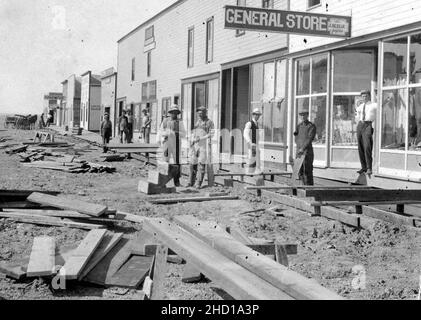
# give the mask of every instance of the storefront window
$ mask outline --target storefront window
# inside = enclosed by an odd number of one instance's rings
[[[252,64],[252,102],[261,102],[263,93],[263,63],[254,63],[256,64]]]
[[[408,125],[409,145],[409,149],[413,151],[421,151],[421,88],[411,88],[409,92],[409,120]]]
[[[406,141],[407,105],[408,98],[407,93],[407,89],[400,89],[398,90],[388,90],[383,92],[382,124],[382,141],[381,145],[383,149],[405,150]]]
[[[312,93],[314,94],[319,93],[323,93],[327,92],[327,55],[322,55],[324,56],[314,57],[312,59]]]
[[[312,121],[316,127],[316,135],[315,139],[313,143],[316,144],[326,144],[326,96],[321,97],[313,97],[311,101],[310,121]]]
[[[332,115],[333,121],[333,142],[332,142],[334,146],[357,146],[357,136],[356,134],[357,122],[355,118],[355,96],[347,95],[341,96],[334,96],[333,101],[333,111]]]
[[[297,62],[297,95],[304,95],[309,94],[310,88],[310,59],[308,58],[304,58],[306,59],[302,59]]]
[[[399,86],[407,84],[407,62],[408,40],[407,36],[402,38],[396,39],[384,42],[384,71],[384,78],[383,85],[387,87],[390,86]]]
[[[334,79],[333,84],[334,92],[342,93],[347,92],[359,92],[371,88],[371,83],[373,71],[374,57],[374,52],[346,51],[348,52],[334,52]]]
[[[275,71],[274,62],[269,62],[271,63],[265,63],[264,66],[264,81],[263,100],[264,102],[268,102],[274,98],[275,88]]]
[[[410,48],[410,83],[413,84],[421,84],[421,34],[411,36],[410,41],[411,41]]]

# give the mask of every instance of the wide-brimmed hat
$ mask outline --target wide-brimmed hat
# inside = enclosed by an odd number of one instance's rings
[[[197,112],[206,112],[207,111],[206,107],[202,106],[201,106],[197,108]]]
[[[178,107],[177,105],[172,105],[170,109],[169,108],[168,113],[175,113],[180,114],[181,112]]]
[[[262,113],[259,108],[255,108],[252,112],[253,115],[262,115]]]
[[[362,90],[360,94],[361,95],[366,94],[371,95],[371,91],[366,89],[364,90]]]
[[[309,114],[309,108],[306,106],[301,106],[298,111],[299,116],[300,115],[305,114]]]

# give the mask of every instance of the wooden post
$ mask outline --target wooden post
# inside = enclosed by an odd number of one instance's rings
[[[402,204],[397,204],[396,209],[397,213],[402,214],[406,213],[405,212],[404,207],[406,205]]]
[[[356,210],[356,214],[361,214],[359,215],[363,214],[363,212],[362,205],[357,205],[355,206]]]
[[[276,243],[275,246],[275,257],[277,262],[287,267],[289,266],[289,264],[287,254],[286,246],[278,243]]]

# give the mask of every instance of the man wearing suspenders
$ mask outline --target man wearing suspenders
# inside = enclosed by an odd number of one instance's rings
[[[260,151],[258,146],[259,140],[259,129],[258,120],[262,114],[258,108],[255,108],[252,113],[252,119],[246,123],[244,131],[244,138],[247,144],[248,148],[248,163],[247,173],[254,173],[260,170]]]

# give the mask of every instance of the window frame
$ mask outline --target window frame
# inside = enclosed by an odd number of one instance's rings
[[[147,54],[147,77],[151,77],[151,66],[152,68],[151,63],[152,63],[151,58],[151,51],[148,51]]]
[[[319,3],[310,5],[312,1],[316,1],[314,0],[307,0],[307,10],[310,10],[321,6],[322,5],[321,0],[317,0],[319,1]]]
[[[171,106],[172,97],[163,97],[161,100],[161,123],[168,115],[168,111]],[[164,106],[166,106],[165,110],[164,111]]]
[[[273,9],[274,7],[274,0],[262,0],[262,8]]]
[[[206,44],[205,63],[207,64],[212,63],[214,59],[214,16],[211,17],[206,20]],[[212,33],[211,35],[211,39],[209,39],[209,33],[210,29]],[[210,50],[210,45],[208,44],[212,44],[211,47],[211,53]]]
[[[135,81],[135,73],[136,59],[137,58],[133,57],[131,63],[131,80],[132,82]]]
[[[147,42],[151,40],[149,39],[154,39],[154,25],[153,25],[149,26],[149,27],[145,29],[145,42]],[[149,31],[152,30],[151,34],[148,38],[148,31]]]
[[[187,68],[193,68],[194,66],[194,30],[195,30],[194,26],[192,26],[188,28],[187,50]],[[190,50],[191,48],[191,52]],[[191,65],[190,63],[191,61]]]

